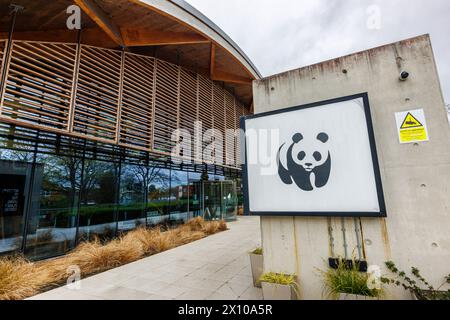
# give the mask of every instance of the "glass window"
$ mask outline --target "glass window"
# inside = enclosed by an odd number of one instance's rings
[[[189,172],[188,174],[189,194],[189,209],[190,217],[192,218],[200,216],[203,216],[202,203],[202,184],[201,182],[202,178],[202,174]]]
[[[39,199],[38,203],[30,212],[27,235],[25,254],[34,259],[41,259],[57,255],[61,255],[74,248],[75,244],[78,202],[81,175],[82,159],[74,157],[64,157],[44,155],[37,155],[34,179],[35,188]]]
[[[166,222],[169,218],[168,214],[169,214],[168,208],[170,203],[170,196],[169,192],[170,186],[170,170],[153,167],[149,167],[147,182],[148,187],[147,190],[147,195],[145,212],[146,214],[147,224],[151,226],[160,224]]]
[[[31,179],[33,170],[33,161],[34,157],[32,153],[22,152],[0,149],[0,254],[8,254],[16,251],[21,250],[23,241],[24,217],[28,206],[34,204],[33,200],[38,198],[36,198],[33,190],[30,190]]]
[[[170,203],[169,213],[170,219],[173,223],[183,223],[189,220],[188,203],[189,196],[188,179],[188,173],[184,171],[180,171],[172,170],[171,173]]]
[[[114,162],[106,162],[94,160],[85,160],[85,166],[83,178],[83,182],[81,188],[82,192],[81,201],[78,236],[81,241],[97,238],[101,240],[106,240],[115,236],[116,232],[116,213],[117,207],[116,203],[117,187],[119,176],[119,164]]]
[[[124,231],[131,230],[142,225],[146,225],[146,221],[144,213],[144,207],[148,173],[149,170],[147,166],[141,165],[122,165],[119,200],[119,214],[118,231]]]

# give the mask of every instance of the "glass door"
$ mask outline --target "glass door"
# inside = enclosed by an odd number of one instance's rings
[[[225,181],[221,182],[222,204],[222,219],[227,221],[231,221],[236,220],[238,200],[237,195],[236,182],[232,181]]]
[[[189,203],[191,207],[190,211],[193,213],[193,216],[201,216],[206,220],[222,220],[231,221],[236,219],[237,211],[237,204],[238,200],[237,198],[236,183],[233,181],[197,181],[192,185]]]

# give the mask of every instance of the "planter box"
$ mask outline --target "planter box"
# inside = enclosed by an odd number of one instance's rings
[[[298,300],[297,294],[296,293],[293,287],[289,285],[283,285],[264,282],[262,282],[262,287],[264,300]]]
[[[259,255],[251,253],[250,254],[250,260],[252,273],[254,286],[257,287],[261,288],[261,284],[259,280],[263,273],[263,255]]]
[[[370,297],[366,296],[350,294],[341,293],[340,295],[339,293],[339,300],[374,300],[379,300],[379,298]]]

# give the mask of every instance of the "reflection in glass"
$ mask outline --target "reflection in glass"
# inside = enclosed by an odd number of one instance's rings
[[[39,206],[30,211],[30,219],[28,224],[25,254],[36,259],[41,259],[57,255],[61,255],[74,248],[76,232],[78,199],[81,173],[82,159],[73,157],[63,157],[42,155],[38,155],[34,178],[34,182],[40,191],[40,197]]]
[[[32,205],[36,203],[30,200],[30,195],[35,194],[30,189],[30,184],[32,173],[32,168],[33,154],[31,153],[6,150],[0,150],[0,254],[7,254],[21,249],[23,240],[24,217],[28,204]]]
[[[171,221],[175,223],[183,223],[189,220],[188,205],[189,193],[189,189],[187,184],[188,180],[188,176],[187,172],[181,171],[172,170],[171,173],[170,203],[169,213]]]
[[[202,197],[202,186],[201,184],[202,174],[189,172],[188,174],[189,196],[188,209],[191,219],[199,216],[203,216],[202,205],[201,201]]]
[[[166,222],[169,218],[169,213],[168,209],[170,202],[170,196],[169,192],[170,186],[170,169],[163,169],[155,167],[149,167],[147,178],[147,195],[145,212],[146,214],[147,225],[152,226]]]
[[[131,230],[142,225],[146,226],[146,221],[144,213],[145,194],[146,190],[148,175],[148,167],[141,165],[122,165],[121,174],[121,178],[119,200],[119,214],[118,231],[124,231]]]
[[[85,160],[83,180],[81,188],[81,203],[79,217],[79,227],[78,236],[81,241],[97,238],[104,240],[114,237],[116,233],[116,222],[115,215],[117,207],[116,204],[116,187],[119,180],[119,164],[112,162],[106,162],[94,160]]]

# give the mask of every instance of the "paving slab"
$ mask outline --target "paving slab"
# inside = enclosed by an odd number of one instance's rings
[[[78,289],[70,289],[66,286],[29,298],[32,300],[180,300],[262,300],[262,294],[261,289],[253,287],[248,253],[261,245],[260,222],[259,217],[239,217],[238,221],[229,223],[229,230],[183,246],[141,260],[82,280]]]

